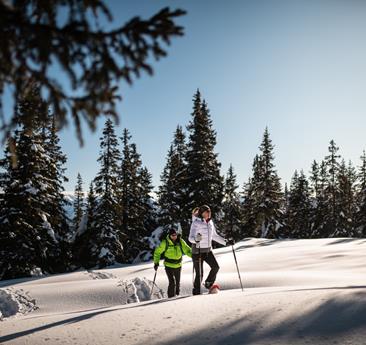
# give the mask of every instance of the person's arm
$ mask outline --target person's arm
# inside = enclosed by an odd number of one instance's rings
[[[182,239],[181,238],[182,249],[184,254],[190,257],[192,257],[192,251],[190,246]]]
[[[166,239],[163,239],[158,247],[155,249],[153,258],[154,264],[159,264],[161,254],[166,250]]]
[[[193,222],[198,218],[199,212],[199,207],[195,207],[192,212],[192,222]]]
[[[212,238],[214,241],[223,245],[226,245],[226,240],[216,232],[216,229],[214,224],[212,221]]]

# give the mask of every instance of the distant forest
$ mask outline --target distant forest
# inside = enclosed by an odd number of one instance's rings
[[[131,263],[143,252],[152,252],[150,237],[155,229],[177,227],[187,239],[193,207],[205,204],[210,205],[219,232],[227,238],[237,241],[247,237],[278,238],[366,237],[366,155],[364,151],[357,168],[342,158],[334,140],[330,141],[327,153],[321,163],[314,160],[307,177],[303,170],[294,172],[290,186],[282,186],[274,163],[274,149],[268,128],[264,132],[258,154],[254,157],[251,176],[240,190],[232,165],[225,176],[221,176],[220,163],[215,148],[217,139],[208,106],[198,89],[194,95],[191,120],[185,129],[178,124],[167,152],[165,168],[161,174],[156,198],[152,197],[153,186],[150,172],[144,165],[128,130],[124,129],[120,137],[116,134],[113,122],[107,119],[100,140],[99,171],[89,186],[85,200],[82,176],[78,175],[73,202],[74,213],[71,218],[66,214],[67,201],[64,195],[63,183],[67,181],[65,166],[67,159],[59,144],[58,127],[55,118],[40,95],[39,88],[35,87],[17,103],[17,126],[5,146],[4,158],[0,160],[0,280],[19,277],[71,271],[79,268],[104,267],[120,263]]]

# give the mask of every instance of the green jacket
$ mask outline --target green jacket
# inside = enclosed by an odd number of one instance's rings
[[[159,264],[161,254],[164,252],[165,259],[163,264],[167,267],[174,268],[180,268],[182,265],[182,259],[183,253],[192,258],[192,251],[185,241],[179,237],[176,243],[175,243],[169,238],[169,234],[167,237],[161,241],[160,245],[155,249],[154,254],[153,260],[155,264]],[[179,243],[180,240],[180,245]]]

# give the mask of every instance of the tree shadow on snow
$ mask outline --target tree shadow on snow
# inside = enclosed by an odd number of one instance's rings
[[[333,245],[345,243],[354,242],[360,240],[357,238],[342,238],[338,239],[334,239],[334,241],[326,243],[326,245]]]
[[[236,252],[251,248],[258,247],[263,247],[272,245],[282,240],[274,239],[263,239],[263,242],[252,244],[248,244],[234,245],[234,248]],[[242,242],[244,241],[240,241],[240,243]],[[250,240],[249,238],[248,241]],[[288,241],[287,239],[286,241]],[[231,247],[230,248],[231,250]]]
[[[36,277],[26,277],[0,281],[0,288],[5,288],[11,286],[15,286],[15,285],[31,283],[35,281],[44,279],[52,277],[55,277],[63,275],[70,273],[71,272],[65,272],[67,273],[56,274],[52,274]]]
[[[343,336],[352,342],[350,336],[356,337],[356,342],[364,338],[366,334],[366,292],[359,292],[340,298],[333,298],[329,299],[319,306],[305,313],[285,319],[272,321],[277,318],[273,309],[271,314],[249,313],[244,316],[239,317],[235,315],[235,307],[230,315],[219,315],[218,319],[213,321],[208,327],[199,329],[195,328],[195,331],[175,338],[174,344],[202,345],[207,344],[213,345],[272,344],[288,344],[305,343],[330,344],[337,340],[341,345]],[[158,345],[170,345],[171,341],[162,342]]]
[[[32,328],[3,336],[0,336],[0,344],[5,341],[9,341],[22,337],[26,336],[42,331],[67,324],[71,324],[83,321],[91,318],[95,316],[115,310],[115,309],[111,310],[104,310],[86,314],[77,316],[72,318],[62,320],[48,324],[43,325],[38,327]]]

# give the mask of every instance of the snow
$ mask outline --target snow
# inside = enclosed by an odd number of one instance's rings
[[[155,271],[152,262],[132,265],[120,265],[108,269],[88,271],[81,270],[72,273],[6,281],[0,281],[0,311],[6,315],[0,323],[0,344],[122,344],[126,345],[139,344],[226,344],[255,344],[259,345],[276,344],[300,345],[311,344],[365,344],[366,330],[366,267],[365,263],[366,239],[333,239],[287,240],[247,239],[236,244],[235,248],[244,288],[242,293],[231,247],[226,247],[215,250],[215,255],[220,266],[217,282],[222,286],[219,294],[192,296],[192,260],[184,256],[181,281],[181,296],[171,299],[164,298],[167,287],[167,280],[163,267],[158,268],[152,299],[150,295]],[[29,302],[20,301],[17,307],[10,301],[4,309],[4,302],[9,300],[9,294],[17,292]],[[20,306],[26,305],[33,300],[33,307],[39,309],[28,309],[23,313]],[[204,264],[204,273],[208,274],[208,267]]]
[[[43,221],[43,225],[42,223],[43,228],[47,230],[48,235],[56,242],[59,242],[56,239],[54,231],[52,228],[51,224],[48,221],[47,216],[43,213],[41,216],[41,217]]]
[[[23,186],[27,188],[26,189],[25,192],[26,192],[33,195],[37,195],[39,191],[30,184],[32,183],[29,183]]]
[[[25,314],[29,312],[37,309],[36,301],[31,299],[22,289],[18,290],[8,289],[0,289],[0,320],[13,315],[18,314]]]
[[[99,254],[99,258],[102,258],[107,256],[111,256],[113,255],[108,248],[102,247]]]

